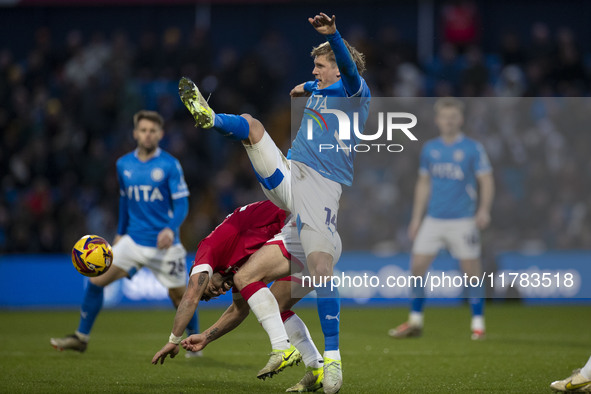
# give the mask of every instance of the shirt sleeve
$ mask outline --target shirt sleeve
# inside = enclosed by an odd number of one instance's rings
[[[213,261],[215,260],[211,248],[205,239],[198,246],[193,265],[190,272],[190,276],[200,272],[208,272],[210,279],[213,274]]]
[[[213,243],[207,237],[197,245],[197,253],[195,253],[195,260],[191,269],[190,277],[200,272],[208,272],[210,279],[213,274],[213,270],[215,265],[216,259],[215,247]]]
[[[129,219],[128,208],[128,200],[124,188],[125,187],[121,176],[120,170],[120,166],[117,164],[117,177],[119,185],[119,191],[120,195],[119,202],[119,210],[118,225],[117,234],[121,235],[126,234]]]
[[[209,274],[210,278],[213,276],[213,271],[212,267],[208,264],[197,264],[192,267],[190,274],[190,276],[192,276],[198,273],[202,272],[206,272]]]
[[[474,166],[476,175],[484,174],[492,172],[492,167],[489,160],[488,156],[485,151],[481,143],[476,143],[476,154]]]
[[[419,174],[426,175],[430,174],[429,173],[429,159],[427,145],[424,145],[421,151],[420,158],[419,170]]]
[[[313,92],[317,85],[317,81],[309,81],[305,83],[304,84],[304,88],[303,86],[304,91],[311,93]]]
[[[337,30],[334,34],[325,36],[327,39],[335,55],[335,59],[340,72],[342,81],[348,96],[354,96],[358,95],[362,87],[362,82],[356,65],[339,32]]]
[[[168,180],[168,184],[172,200],[174,200],[185,197],[189,196],[189,192],[188,187],[185,181],[182,168],[178,160],[174,160],[174,164],[170,172]]]
[[[187,196],[182,198],[172,199],[173,211],[173,216],[170,220],[168,224],[169,228],[176,232],[176,231],[180,226],[185,219],[188,213],[189,204]]]

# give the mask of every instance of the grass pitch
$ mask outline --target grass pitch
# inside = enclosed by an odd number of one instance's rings
[[[386,335],[387,330],[406,319],[407,308],[343,309],[341,316],[341,347],[344,371],[343,393],[444,392],[550,392],[549,382],[568,376],[574,368],[582,366],[591,354],[591,306],[524,306],[514,303],[492,303],[487,306],[487,339],[478,343],[469,339],[470,312],[467,306],[447,308],[433,307],[426,310],[426,328],[421,339],[393,340]],[[288,369],[266,381],[257,380],[255,374],[266,362],[270,348],[267,337],[252,314],[241,327],[207,347],[203,358],[185,359],[183,349],[178,357],[156,366],[150,364],[151,357],[167,342],[174,314],[173,310],[104,310],[98,318],[86,353],[55,351],[49,344],[49,337],[71,333],[77,327],[78,311],[0,311],[0,393],[81,393],[106,392],[129,393],[186,393],[190,392],[249,393],[283,392],[305,374],[302,365]],[[315,309],[295,309],[307,323],[319,349],[324,345]],[[221,314],[221,310],[206,309],[200,315],[202,328],[206,328]]]

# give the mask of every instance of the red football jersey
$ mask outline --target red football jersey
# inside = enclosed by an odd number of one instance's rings
[[[251,204],[238,208],[231,214],[204,239],[199,244],[191,272],[209,272],[210,276],[215,272],[225,273],[234,272],[247,261],[250,256],[259,249],[269,240],[281,231],[286,219],[286,213],[268,200]]]

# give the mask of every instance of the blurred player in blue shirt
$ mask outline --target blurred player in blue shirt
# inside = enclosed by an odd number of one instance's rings
[[[409,229],[409,238],[414,241],[411,262],[411,275],[423,277],[440,249],[445,248],[460,261],[461,270],[470,276],[482,276],[481,257],[480,231],[488,226],[490,219],[490,213],[494,192],[494,185],[491,165],[481,144],[465,136],[462,132],[464,104],[455,98],[442,98],[435,103],[435,121],[440,133],[440,137],[429,141],[423,146],[420,159],[419,177],[416,185],[412,217]],[[423,328],[423,309],[425,298],[424,287],[417,287],[413,289],[409,321],[388,332],[392,337],[399,338],[420,336]],[[485,327],[483,315],[483,288],[469,288],[469,297],[473,315],[471,325],[472,339],[484,339]]]
[[[340,116],[345,117],[348,125],[357,119],[357,128],[362,134],[368,114],[370,90],[360,74],[365,68],[364,56],[343,40],[336,27],[335,18],[322,13],[308,20],[315,30],[326,38],[326,42],[313,49],[314,65],[313,73],[315,80],[298,85],[289,93],[293,97],[309,95],[301,126],[293,143],[290,160],[283,155],[264,128],[261,122],[249,115],[215,114],[192,81],[182,78],[179,84],[181,99],[196,120],[196,126],[213,129],[228,137],[242,141],[266,196],[279,207],[291,212],[296,219],[297,230],[304,250],[310,275],[319,283],[331,276],[341,250],[341,240],[336,228],[339,202],[343,184],[350,186],[353,179],[353,161],[355,152],[352,146],[360,142],[352,130],[340,130]],[[283,369],[295,352],[283,327],[276,301],[261,279],[260,273],[273,270],[275,261],[281,258],[281,251],[274,245],[267,245],[251,258],[251,266],[257,269],[239,271],[234,278],[234,283],[270,337],[273,350],[270,360],[257,376],[263,379]],[[332,289],[329,280],[326,286],[316,286],[318,312],[325,340],[323,389],[327,393],[336,393],[342,386],[342,370],[339,346],[340,300],[337,288]],[[332,150],[319,150],[320,145],[332,146]],[[277,277],[286,276],[288,272],[277,272]]]
[[[97,316],[102,308],[104,287],[113,282],[124,277],[130,278],[142,267],[149,268],[161,284],[168,289],[168,293],[175,307],[179,305],[186,288],[187,279],[186,264],[186,252],[179,239],[179,229],[188,212],[188,201],[189,191],[185,182],[182,169],[177,159],[159,148],[159,143],[163,136],[163,118],[156,112],[143,110],[135,114],[133,136],[137,143],[137,149],[121,157],[117,162],[117,173],[120,189],[119,219],[117,235],[113,243],[113,264],[107,272],[101,276],[91,278],[88,283],[83,301],[79,326],[75,333],[64,338],[51,338],[50,343],[59,350],[67,349],[85,352],[91,330]],[[196,313],[187,329],[189,336],[199,330]]]

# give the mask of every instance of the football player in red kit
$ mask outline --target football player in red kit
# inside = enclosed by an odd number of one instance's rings
[[[276,245],[281,251],[285,259],[295,265],[293,272],[301,271],[303,267],[302,260],[304,255],[295,226],[284,225],[291,221],[285,212],[269,201],[264,201],[247,205],[237,209],[231,214],[207,237],[199,244],[186,293],[178,307],[169,341],[152,359],[152,364],[163,363],[167,355],[172,358],[178,354],[183,330],[200,302],[223,294],[232,287],[231,276],[256,252],[264,245]],[[288,364],[284,365],[282,369],[303,359],[307,369],[306,374],[302,380],[287,391],[315,390],[321,387],[323,375],[322,357],[316,348],[304,323],[290,308],[312,289],[302,288],[300,282],[292,276],[275,281],[271,289],[280,306],[285,326],[292,343],[302,355]],[[189,338],[183,343],[184,347],[201,348],[238,326],[249,313],[248,305],[238,292],[234,292],[232,304],[216,322],[200,336]],[[274,273],[270,272],[268,277],[273,277]],[[282,261],[278,265],[286,263]]]

